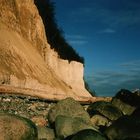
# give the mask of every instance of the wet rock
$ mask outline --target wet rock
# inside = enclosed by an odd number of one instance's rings
[[[118,108],[122,111],[124,115],[131,115],[136,108],[139,107],[140,107],[140,97],[138,93],[137,92],[133,93],[128,90],[123,89],[121,90],[120,90],[112,100],[112,104]]]
[[[15,115],[4,113],[0,113],[0,139],[3,140],[37,140],[37,130],[35,124],[31,121],[25,118]]]
[[[80,104],[80,103],[76,101],[72,98],[67,98],[65,99],[60,101],[54,106],[50,109],[48,115],[48,119],[50,123],[54,123],[57,116],[60,115],[61,115],[74,118],[77,117],[82,119],[88,122],[90,121],[90,118],[88,114]]]
[[[137,94],[135,95],[140,96],[140,89],[137,89],[132,92],[132,93]]]
[[[122,114],[120,110],[116,107],[114,106],[109,102],[101,101],[97,101],[99,102],[96,102],[92,104],[88,107],[87,111],[90,115],[91,116],[98,114],[99,114],[107,118],[109,118],[107,119],[114,121],[112,120],[117,120],[118,118],[122,116]]]

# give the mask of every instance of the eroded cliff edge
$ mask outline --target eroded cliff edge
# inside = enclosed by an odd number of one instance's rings
[[[35,89],[39,91],[44,91],[44,95],[46,98],[51,95],[57,95],[58,99],[60,94],[64,98],[69,96],[79,100],[84,97],[90,98],[92,96],[86,90],[84,86],[83,75],[83,64],[72,60],[70,64],[67,60],[60,59],[57,53],[52,49],[51,49],[49,44],[48,44],[43,23],[42,20],[34,3],[34,0],[0,0],[0,85],[9,85],[13,87],[23,88],[30,89]]]

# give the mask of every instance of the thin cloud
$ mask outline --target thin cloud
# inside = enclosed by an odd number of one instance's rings
[[[66,35],[66,38],[69,39],[79,39],[82,40],[80,39],[85,40],[86,38],[87,37],[80,35]]]
[[[127,79],[131,79],[130,78],[129,74],[123,73],[124,72],[120,73],[122,72],[119,73],[114,71],[115,72],[104,72],[103,71],[104,75],[100,75],[100,73],[96,73],[98,74],[94,76],[92,80],[94,81],[92,83],[97,85],[98,86],[103,86],[101,85],[106,84],[111,85],[109,84],[113,85],[111,84],[116,85],[117,85],[122,82],[126,81]]]
[[[112,34],[116,33],[116,30],[109,28],[107,28],[98,32],[100,34]]]
[[[120,70],[119,72],[114,70],[115,71],[100,71],[102,72],[95,73],[95,75],[88,76],[86,80],[87,80],[90,85],[90,87],[94,89],[98,95],[103,95],[108,96],[113,94],[115,95],[117,91],[121,89],[121,88],[125,88],[131,90],[133,90],[137,88],[140,88],[140,68],[139,64],[140,60],[136,60],[136,61],[127,62],[120,65],[119,66]],[[126,69],[123,68],[125,67]]]
[[[88,42],[87,41],[81,40],[70,40],[70,42],[69,40],[70,44],[75,45],[84,45]]]
[[[85,16],[86,14],[86,16],[92,13],[93,12],[93,8],[89,7],[82,7],[78,8],[78,10],[74,11],[73,10],[71,14],[76,15],[81,15],[79,16],[84,15]]]
[[[76,34],[77,35],[66,35],[66,37],[70,44],[75,45],[84,45],[88,42],[85,36],[80,35]]]
[[[134,60],[136,61],[132,61],[120,64],[121,67],[128,68],[136,69],[140,69],[140,60]]]
[[[86,5],[76,9],[76,8],[70,13],[72,20],[80,23],[82,22],[85,23],[93,22],[93,23],[97,22],[107,26],[109,28],[104,30],[103,33],[115,33],[116,30],[132,26],[140,24],[140,2],[129,0],[117,1],[115,5],[114,1],[111,2],[110,0],[102,1],[104,0],[99,0],[95,2],[91,2],[89,6],[89,4],[86,4]]]

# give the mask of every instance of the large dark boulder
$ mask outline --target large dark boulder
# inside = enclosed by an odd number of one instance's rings
[[[129,137],[131,138],[122,139],[125,140],[140,140],[140,138],[135,138]]]
[[[140,108],[138,108],[130,115],[137,118],[140,118]]]
[[[140,107],[140,94],[137,92],[133,92],[135,93],[130,92],[129,90],[121,89],[112,100],[112,104],[118,108],[122,111],[124,115],[131,115],[136,108]]]
[[[96,102],[92,104],[88,107],[87,111],[91,117],[94,115],[99,114],[107,118],[109,118],[107,119],[114,121],[112,120],[117,120],[118,118],[122,116],[122,114],[120,110],[116,107],[114,106],[109,102],[101,101],[97,101],[99,102]]]
[[[56,135],[58,138],[66,138],[66,137],[74,134],[82,130],[87,129],[94,129],[95,131],[95,128],[93,127],[82,119],[80,118],[75,118],[63,116],[59,115],[59,117],[58,115],[55,121],[55,125]]]
[[[89,115],[80,104],[80,103],[76,101],[72,98],[67,98],[65,99],[60,101],[54,106],[50,109],[48,115],[48,119],[51,124],[54,123],[57,116],[60,115],[68,117],[76,118],[80,118],[86,121],[86,122],[90,122],[90,118]]]
[[[140,139],[140,119],[138,118],[137,118],[130,116],[123,116],[117,120],[110,126],[105,130],[105,133],[110,140],[125,140],[129,139],[127,140],[133,139],[131,140],[136,139]]]
[[[37,133],[37,129],[34,123],[31,121],[27,119],[16,115],[4,113],[0,113],[0,139],[3,140],[35,140],[39,139],[36,137],[38,137]]]
[[[136,90],[132,92],[138,96],[140,96],[140,89],[136,89]]]
[[[104,136],[100,133],[96,131],[89,129],[85,129],[87,130],[83,130],[77,133],[70,139],[67,138],[66,140],[108,140],[104,137],[106,136]]]

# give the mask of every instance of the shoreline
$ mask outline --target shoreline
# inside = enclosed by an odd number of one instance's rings
[[[43,99],[50,102],[56,102],[69,97],[71,96],[65,96],[58,93],[50,94],[46,91],[40,90],[31,89],[27,88],[23,88],[15,87],[7,85],[0,85],[0,94],[8,94],[20,96],[20,95],[23,96],[29,96],[37,98]],[[77,99],[74,99],[80,102],[82,104],[88,104],[98,101],[109,101],[107,102],[111,101],[112,97],[88,97],[81,96],[77,97]]]

